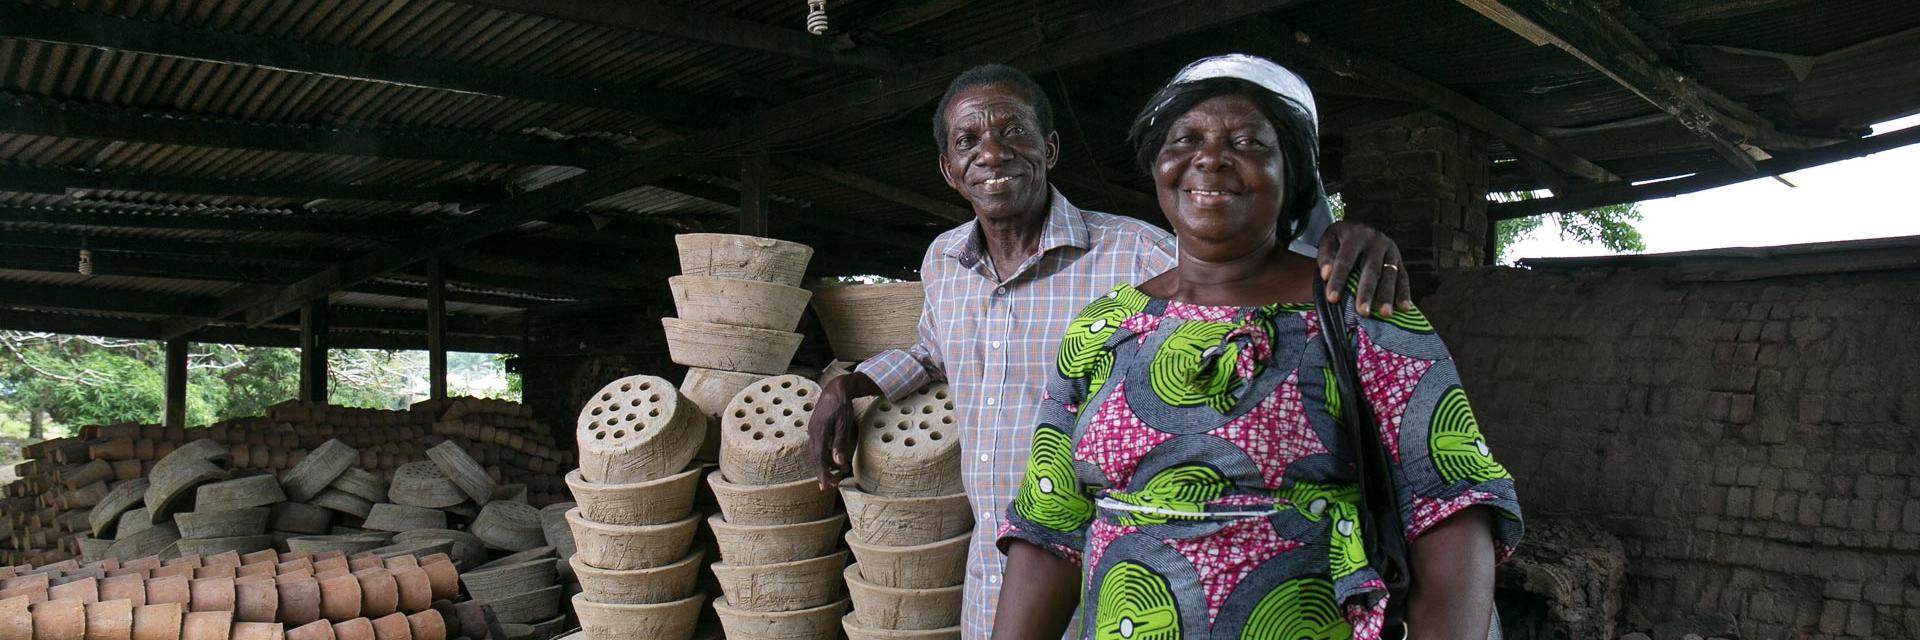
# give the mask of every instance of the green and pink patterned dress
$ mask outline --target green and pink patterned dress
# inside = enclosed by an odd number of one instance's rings
[[[1377,639],[1385,606],[1385,589],[1367,565],[1356,524],[1358,490],[1351,465],[1353,451],[1337,421],[1341,412],[1311,303],[1231,307],[1199,306],[1153,298],[1124,284],[1084,308],[1062,341],[1021,487],[1007,511],[999,546],[1017,538],[1037,545],[1084,567],[1081,635],[1102,640],[1169,640],[1178,638]],[[1419,311],[1398,312],[1385,320],[1359,317],[1347,302],[1344,322],[1353,332],[1363,392],[1381,426],[1380,441],[1397,459],[1391,470],[1408,541],[1460,509],[1483,504],[1494,508],[1499,556],[1504,559],[1522,536],[1520,512],[1511,476],[1490,456],[1445,346]]]

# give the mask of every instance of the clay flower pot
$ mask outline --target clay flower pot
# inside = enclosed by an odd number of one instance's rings
[[[566,596],[564,587],[557,585],[527,591],[489,602],[489,606],[494,610],[497,618],[503,623],[528,624],[550,618],[559,612],[561,602]]]
[[[579,549],[575,555],[590,567],[615,570],[631,570],[663,566],[684,557],[689,548],[699,520],[699,514],[691,514],[681,520],[661,525],[635,526],[601,524],[584,519],[577,508],[566,513]]]
[[[964,493],[930,497],[894,497],[873,495],[862,490],[857,482],[841,482],[839,489],[853,533],[851,539],[876,546],[907,546],[929,543],[950,538],[972,530],[975,520],[969,501]]]
[[[813,466],[806,461],[808,450],[807,421],[820,394],[819,384],[798,375],[781,375],[766,378],[743,389],[730,400],[721,417],[720,471],[732,482],[753,485],[770,485],[792,482],[813,477]]]
[[[152,604],[135,607],[132,613],[132,640],[177,640],[181,637],[184,608],[179,602],[178,603]]]
[[[349,468],[359,460],[359,451],[335,439],[331,439],[320,446],[309,451],[304,459],[283,476],[281,484],[286,497],[296,502],[309,502]]]
[[[578,469],[566,473],[565,481],[584,517],[595,522],[618,525],[652,525],[675,521],[686,517],[692,510],[702,469],[696,465],[685,471],[648,482],[620,484],[586,482]]]
[[[201,568],[196,564],[172,564],[153,569],[150,574],[150,578],[156,579],[168,577],[183,577],[189,579],[200,577],[197,572]]]
[[[209,578],[219,578],[221,577],[232,578],[236,577],[237,567],[221,565],[222,566],[202,566],[193,569],[192,578],[196,579]]]
[[[235,622],[231,629],[230,640],[285,640],[284,624],[276,623],[250,622]]]
[[[453,544],[449,555],[466,565],[470,566],[483,560],[486,553],[484,543],[477,537],[468,532],[446,529],[420,530],[399,533],[394,536],[395,542],[408,544],[447,541]]]
[[[668,343],[669,357],[674,362],[685,366],[772,375],[777,375],[787,368],[802,339],[803,334],[716,323],[698,322],[669,317],[662,319]]]
[[[270,474],[244,477],[200,486],[196,492],[195,507],[197,511],[210,512],[265,507],[288,499],[277,479]]]
[[[779,331],[794,331],[813,292],[794,286],[720,276],[681,275],[668,278],[678,317],[692,321],[730,324]]]
[[[285,639],[290,640],[336,640],[332,623],[324,620],[308,621],[308,623],[287,629]]]
[[[183,617],[181,635],[181,640],[228,640],[233,626],[232,611],[202,611],[186,613]]]
[[[844,569],[843,576],[853,604],[853,616],[866,630],[932,630],[956,627],[960,620],[963,585],[931,589],[904,589],[885,587],[874,584],[861,577],[859,563]]]
[[[756,525],[789,524],[816,521],[830,516],[835,510],[837,498],[833,491],[821,489],[814,477],[776,485],[751,485],[732,482],[719,471],[708,475],[707,479],[726,522],[736,525]]]
[[[257,535],[265,533],[271,510],[263,507],[215,511],[199,511],[178,513],[174,518],[182,539],[199,539]]]
[[[0,598],[0,637],[11,638],[32,638],[33,618],[30,609],[31,604],[28,598],[20,596],[5,598]]]
[[[509,551],[520,551],[544,546],[545,536],[540,524],[538,510],[522,503],[503,501],[495,501],[486,503],[469,528],[487,547]]]
[[[394,613],[372,619],[371,623],[377,640],[412,640],[411,628],[405,615],[400,613]]]
[[[433,599],[432,587],[429,575],[417,565],[399,565],[388,570],[397,584],[399,599],[398,610],[405,612],[415,612],[428,609]]]
[[[861,574],[867,582],[884,587],[912,589],[931,589],[961,584],[965,575],[965,559],[971,534],[963,534],[950,539],[922,545],[895,547],[870,545],[855,541],[849,535],[848,544],[861,568]]]
[[[316,575],[337,569],[343,571],[349,569],[348,560],[343,556],[327,557],[323,558],[315,554],[311,560],[313,570]]]
[[[711,418],[718,418],[732,398],[741,390],[766,376],[758,374],[695,367],[689,369],[679,389],[682,394],[696,404]],[[717,451],[718,440],[705,443],[707,448]]]
[[[327,508],[301,503],[284,502],[272,505],[269,523],[273,531],[301,534],[326,534],[332,524],[333,512]]]
[[[428,576],[434,599],[452,600],[458,596],[458,574],[451,560],[445,554],[433,554],[420,559],[419,566]]]
[[[812,248],[802,244],[762,237],[731,234],[696,233],[675,235],[675,240],[682,274],[701,276],[723,276],[798,287],[813,253]]]
[[[961,636],[961,631],[957,624],[949,627],[923,630],[899,630],[876,628],[859,618],[858,606],[856,602],[856,613],[849,614],[842,619],[842,624],[849,640],[958,640]]]
[[[379,568],[385,568],[385,563],[383,559],[377,556],[364,553],[348,558],[348,566],[350,572],[356,572],[364,569]]]
[[[918,337],[918,321],[924,302],[924,288],[922,282],[896,282],[822,288],[816,290],[811,303],[821,321],[836,359],[857,362],[863,361],[887,349],[904,349],[916,344]]]
[[[236,597],[234,580],[229,577],[218,577],[216,578],[198,578],[189,582],[191,597],[188,610],[195,612],[210,611],[233,611]]]
[[[263,623],[279,621],[279,591],[274,579],[262,576],[235,579],[235,620],[242,622],[252,622]]]
[[[389,490],[389,500],[396,504],[435,509],[455,506],[468,498],[437,465],[429,460],[405,463],[396,469]]]
[[[146,602],[151,605],[174,603],[185,605],[191,602],[192,596],[189,577],[175,575],[171,576],[152,578],[146,581]]]
[[[597,569],[585,564],[577,556],[569,562],[583,592],[591,602],[606,604],[657,604],[679,600],[694,592],[704,556],[701,551],[695,550],[682,560],[658,568],[621,571]]]
[[[846,610],[848,602],[844,599],[813,608],[780,612],[762,612],[746,610],[734,607],[723,597],[713,603],[727,638],[753,638],[757,640],[837,640],[841,627],[840,620]]]
[[[840,533],[846,521],[846,516],[841,514],[807,523],[771,525],[736,525],[728,523],[721,514],[713,514],[707,521],[719,548],[721,561],[734,566],[773,564],[822,557],[839,546]]]
[[[377,640],[377,635],[370,619],[364,618],[354,618],[335,623],[333,627],[334,636],[339,640]]]
[[[321,618],[321,591],[319,582],[310,578],[300,578],[275,583],[278,600],[277,610],[281,621],[292,626],[303,625]]]
[[[102,601],[119,600],[128,600],[135,606],[146,605],[146,579],[138,574],[126,574],[103,579],[99,584],[99,596]]]
[[[83,603],[99,602],[98,581],[89,577],[58,584],[51,585],[48,590],[48,600],[72,601]]]
[[[474,599],[489,602],[498,600],[533,589],[543,588],[556,583],[556,569],[554,560],[541,558],[504,565],[483,567],[462,574],[460,579]]]
[[[686,468],[706,436],[707,422],[699,407],[680,394],[670,382],[654,376],[636,375],[615,380],[602,387],[580,412],[576,425],[580,476],[587,482],[614,484],[642,483],[672,475]]]
[[[113,600],[85,604],[86,625],[85,636],[86,640],[130,640],[133,626],[133,602],[125,600]]]
[[[794,611],[816,607],[841,599],[845,591],[842,582],[842,571],[846,564],[846,555],[844,551],[829,556],[776,564],[741,566],[718,563],[711,566],[730,607],[746,611]]]
[[[278,552],[270,549],[241,554],[240,558],[242,567],[265,564],[271,565],[278,562]]]
[[[427,450],[428,455],[446,476],[451,481],[476,504],[483,504],[491,500],[494,489],[494,484],[481,465],[459,445],[447,440]]]
[[[953,414],[954,400],[946,383],[934,383],[907,395],[896,402],[878,398],[861,416],[858,422],[860,443],[855,455],[855,474],[864,490],[875,495],[906,497],[944,496],[962,492],[959,432]]]
[[[406,616],[412,640],[444,640],[449,636],[445,621],[440,612],[432,609],[428,609]]]
[[[272,548],[275,539],[270,535],[250,535],[230,537],[199,539],[195,540],[181,539],[174,544],[183,553],[200,554],[206,552],[225,550],[230,551],[245,549],[249,551]],[[223,575],[236,574],[238,565],[220,565],[219,568],[225,568]]]
[[[320,612],[322,617],[329,620],[340,621],[357,617],[361,614],[362,600],[360,581],[350,574],[343,573],[319,579],[320,597]]]
[[[606,604],[589,602],[583,593],[572,597],[572,606],[579,620],[585,640],[628,640],[632,639],[687,640],[692,636],[702,605],[706,598],[705,594],[697,594],[670,602],[658,604]]]
[[[385,616],[398,610],[398,586],[390,572],[383,568],[372,568],[355,571],[352,575],[360,581],[362,599],[361,610],[363,615],[370,618]]]

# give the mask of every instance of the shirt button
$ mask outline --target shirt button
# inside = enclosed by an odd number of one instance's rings
[[[981,521],[990,521],[992,518],[992,513],[983,511],[980,515]]]
[[[1003,286],[995,288],[995,294],[1004,296],[1007,292],[1007,288]]]
[[[979,456],[980,462],[989,462],[991,459],[991,455],[984,453]]]
[[[991,584],[998,584],[1000,581],[1000,575],[990,575],[988,578],[988,582]]]
[[[991,347],[994,349],[999,349],[1001,346],[1001,342],[997,340],[990,342]]]
[[[986,406],[995,406],[998,401],[994,398],[989,397],[986,401]]]

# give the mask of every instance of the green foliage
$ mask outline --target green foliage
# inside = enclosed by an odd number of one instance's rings
[[[1510,246],[1529,237],[1550,219],[1555,223],[1562,238],[1585,244],[1598,244],[1611,251],[1622,253],[1637,253],[1645,250],[1644,239],[1634,224],[1643,219],[1636,203],[1625,203],[1572,212],[1559,212],[1516,219],[1497,221],[1495,228],[1496,234],[1494,262],[1499,263]],[[1493,199],[1503,202],[1530,200],[1539,197],[1533,192],[1496,193]]]

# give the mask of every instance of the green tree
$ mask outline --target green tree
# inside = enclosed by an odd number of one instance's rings
[[[1554,222],[1562,238],[1585,244],[1598,244],[1611,251],[1623,253],[1637,253],[1645,250],[1644,239],[1634,224],[1643,220],[1636,203],[1624,203],[1571,212],[1558,212],[1523,218],[1498,221],[1495,226],[1495,254],[1491,261],[1497,263],[1504,259],[1507,250],[1514,244],[1530,237],[1550,220]],[[1529,200],[1539,197],[1535,192],[1508,192],[1494,194],[1493,199],[1502,202]]]

